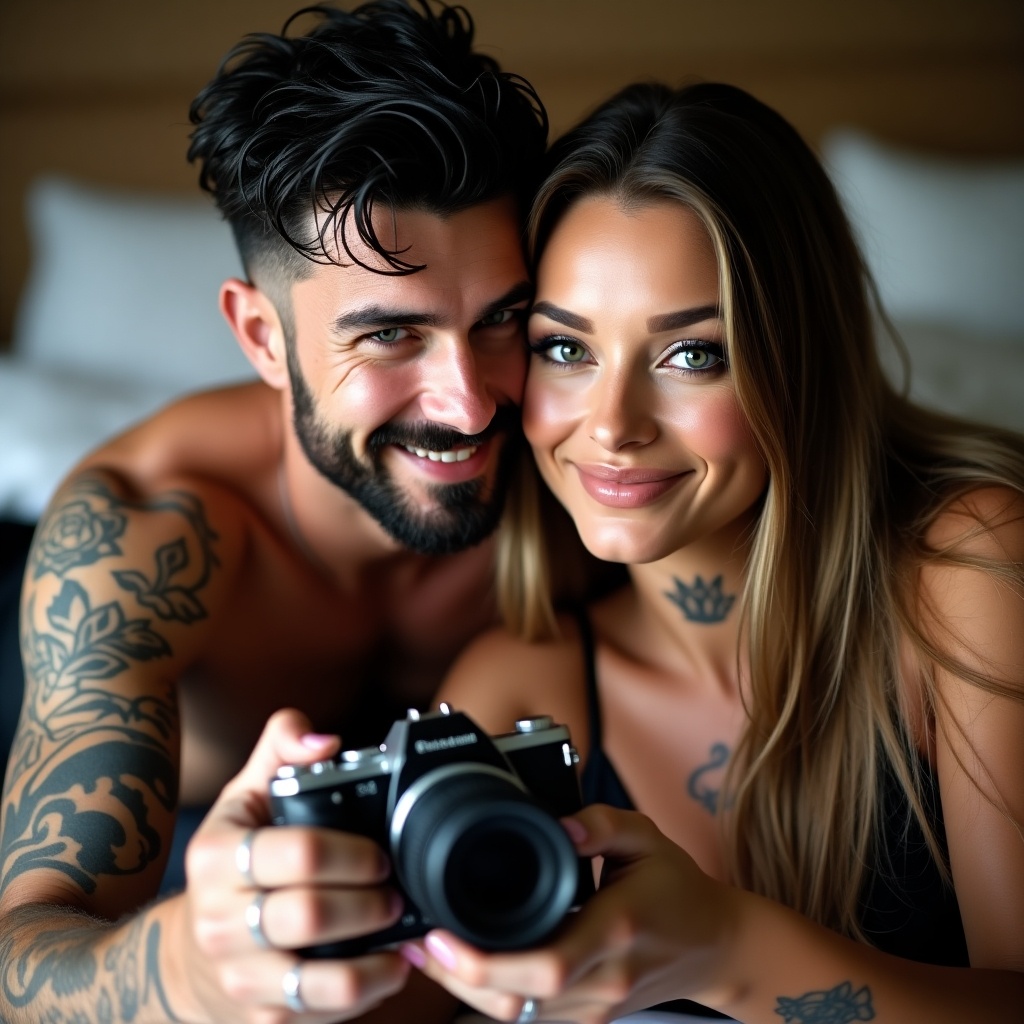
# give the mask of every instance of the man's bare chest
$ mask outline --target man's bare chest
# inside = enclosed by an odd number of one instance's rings
[[[186,763],[183,774],[185,793],[208,790],[213,779],[222,784],[243,762],[272,711],[293,706],[307,714],[315,731],[341,733],[346,747],[379,743],[392,719],[409,708],[428,705],[452,661],[473,636],[494,621],[489,557],[453,570],[449,578],[443,572],[404,586],[382,577],[350,592],[341,592],[286,556],[270,553],[253,562],[218,619],[216,639],[203,658],[178,682],[185,750],[202,769],[198,776]]]

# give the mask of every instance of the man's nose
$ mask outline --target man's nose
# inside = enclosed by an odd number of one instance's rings
[[[451,343],[440,347],[426,358],[424,366],[425,379],[420,401],[422,411],[429,420],[468,435],[480,434],[490,423],[496,409],[496,400],[489,388],[478,357],[467,339],[453,339]]]

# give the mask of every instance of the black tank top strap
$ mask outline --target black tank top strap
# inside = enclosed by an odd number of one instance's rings
[[[588,715],[589,750],[581,777],[581,787],[584,804],[602,803],[626,810],[635,810],[635,805],[603,748],[603,731],[596,668],[595,642],[591,623],[585,609],[580,608],[575,612],[585,664],[585,679]]]
[[[603,731],[596,675],[596,656],[593,632],[589,616],[585,608],[580,607],[575,614],[584,659],[585,679],[589,733],[589,747],[591,751],[601,750]]]

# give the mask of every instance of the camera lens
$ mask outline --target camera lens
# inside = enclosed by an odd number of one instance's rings
[[[425,776],[402,798],[406,805],[395,811],[400,827],[392,832],[394,863],[400,882],[431,923],[449,929],[467,941],[486,949],[517,949],[539,943],[556,927],[572,904],[576,893],[579,869],[575,852],[561,825],[508,775],[478,764],[447,766]]]

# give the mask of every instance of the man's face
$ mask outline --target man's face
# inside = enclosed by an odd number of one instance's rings
[[[503,200],[479,205],[444,218],[419,210],[391,211],[374,221],[380,238],[408,262],[427,266],[408,276],[383,275],[359,266],[320,266],[292,287],[293,335],[287,344],[295,430],[307,457],[320,473],[350,494],[401,544],[422,554],[446,554],[472,546],[491,534],[501,514],[509,469],[520,436],[518,411],[526,369],[523,323],[530,289],[521,249],[519,224],[512,203]],[[368,249],[357,253],[370,266],[384,266]]]

